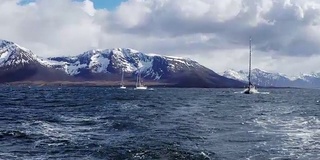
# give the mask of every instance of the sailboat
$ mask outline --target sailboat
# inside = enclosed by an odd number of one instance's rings
[[[248,80],[248,84],[247,88],[242,92],[245,94],[251,94],[256,93],[258,92],[253,84],[252,85],[251,78],[251,64],[252,50],[252,46],[251,48],[252,44],[251,46],[252,40],[250,36],[249,45],[249,69]]]
[[[122,68],[122,74],[121,78],[120,89],[126,89],[126,87],[124,85],[124,70]]]
[[[147,88],[147,86],[144,86],[141,81],[141,73],[140,70],[137,76],[137,80],[135,90],[146,90]]]

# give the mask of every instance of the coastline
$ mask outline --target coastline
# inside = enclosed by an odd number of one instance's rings
[[[18,81],[14,82],[11,82],[1,83],[1,85],[16,86],[54,86],[85,87],[118,87],[120,86],[120,82],[116,81],[48,81]],[[153,82],[147,81],[143,84],[149,87],[153,87],[162,88],[160,87],[167,88],[230,88],[241,89],[246,87],[219,87],[221,86],[213,87],[204,87],[198,86],[200,87],[195,87],[185,86],[173,83],[157,82]],[[301,89],[298,87],[273,87],[275,86],[266,87],[258,86],[258,88],[263,89]],[[135,82],[131,81],[128,81],[124,83],[126,87],[135,87]]]
[[[16,86],[31,86],[29,85],[36,86],[73,86],[78,87],[76,86],[82,87],[80,86],[87,87],[116,87],[120,86],[120,82],[114,81],[50,81],[52,82],[44,81],[18,81],[16,82],[11,82],[3,83],[1,84]],[[144,85],[152,87],[165,87],[174,86],[175,84],[168,83],[152,82],[144,82]],[[129,87],[133,87],[135,86],[135,82],[125,82],[125,86]]]

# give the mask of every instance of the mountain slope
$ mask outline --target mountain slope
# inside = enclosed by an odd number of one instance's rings
[[[282,75],[278,73],[271,73],[257,69],[253,69],[252,72],[251,76],[252,82],[256,85],[270,87],[289,87],[291,82],[291,80],[284,75]],[[243,70],[238,71],[232,70],[228,70],[223,73],[223,76],[233,79],[239,80],[243,82],[247,82],[248,80],[248,72],[242,71]]]
[[[12,42],[4,40],[0,40],[0,82],[28,81],[39,80],[47,81],[66,80],[71,80],[72,78],[67,75],[63,72],[44,66],[39,62],[39,58],[35,55],[29,50],[22,47]]]
[[[253,71],[252,69],[252,82],[257,85],[268,87],[294,87],[311,88],[320,87],[320,73],[302,74],[298,76],[294,77],[290,77],[282,74],[276,73],[272,73],[264,71],[258,69],[254,69]],[[247,78],[248,72],[243,71],[227,70],[222,75],[226,77],[244,82],[248,82]]]
[[[36,58],[32,52],[12,42],[7,41],[3,40],[0,40],[0,67],[15,67],[21,65],[25,65],[37,62]]]
[[[120,73],[123,68],[126,73],[134,73],[139,71],[143,73],[145,77],[151,78],[156,80],[159,79],[164,79],[167,72],[176,72],[182,70],[187,70],[191,68],[202,67],[201,65],[194,61],[176,57],[163,56],[157,55],[152,55],[146,54],[130,49],[117,48],[119,49],[95,50],[88,51],[78,56],[68,57],[57,57],[49,58],[49,61],[44,61],[43,64],[57,69],[64,70],[67,74],[75,76],[83,74],[84,70],[93,73]]]

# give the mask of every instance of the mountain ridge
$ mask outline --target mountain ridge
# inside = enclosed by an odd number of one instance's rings
[[[178,87],[242,87],[244,84],[238,81],[223,77],[211,70],[192,60],[179,57],[156,55],[158,54],[146,54],[130,48],[119,48],[100,50],[102,49],[90,50],[75,56],[66,56],[45,58],[35,55],[32,51],[22,47],[12,42],[0,40],[0,69],[3,74],[0,73],[0,82],[39,81],[72,81],[76,82],[93,81],[107,81],[112,82],[119,81],[120,74],[123,69],[125,73],[125,77],[127,81],[134,82],[137,74],[141,72],[144,80],[150,83],[156,82],[160,84],[171,84]],[[11,77],[19,77],[17,78],[9,78]],[[25,75],[22,77],[18,76]]]
[[[270,72],[264,71],[256,68],[252,70],[252,81],[254,84],[266,87],[292,87],[307,88],[311,88],[320,87],[320,73],[302,74],[298,76],[294,76],[294,77],[279,73]],[[237,71],[233,69],[229,69],[222,73],[220,75],[233,79],[241,81],[245,83],[248,81],[247,77],[248,73],[247,71],[243,71],[241,70]]]

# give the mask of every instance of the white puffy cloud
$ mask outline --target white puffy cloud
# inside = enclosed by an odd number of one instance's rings
[[[57,0],[53,1],[47,0],[40,0],[24,5],[18,5],[18,1],[8,0],[0,3],[0,19],[1,23],[0,28],[0,34],[2,39],[13,41],[33,50],[36,53],[43,56],[66,55],[80,53],[90,48],[87,47],[99,47],[99,35],[101,32],[101,25],[99,21],[99,14],[108,14],[106,13],[101,13],[97,12],[95,17],[89,15],[95,11],[89,1],[83,2],[73,2],[65,0]]]
[[[111,11],[104,9],[95,9],[93,3],[89,0],[80,1],[64,0],[37,0],[27,4],[21,5],[18,0],[1,0],[0,7],[0,38],[16,42],[32,50],[38,55],[45,56],[74,55],[93,48],[105,48],[128,47],[146,52],[187,57],[198,61],[202,64],[216,71],[222,71],[228,68],[247,69],[248,49],[248,38],[252,35],[254,49],[253,66],[266,70],[282,72],[292,74],[299,72],[320,71],[320,64],[316,62],[320,59],[320,1],[316,0],[191,0],[129,0],[122,3],[115,9]]]

